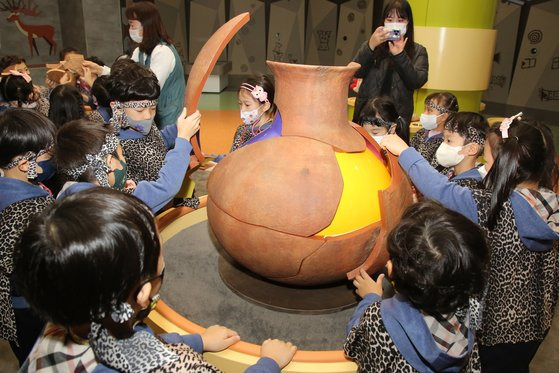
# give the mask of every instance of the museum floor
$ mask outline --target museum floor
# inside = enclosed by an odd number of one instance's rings
[[[236,93],[227,91],[220,94],[203,94],[199,107],[202,112],[202,125],[201,136],[202,150],[207,154],[217,154],[227,152],[236,127],[239,121]],[[559,309],[557,309],[554,322],[548,335],[531,364],[531,371],[538,373],[556,372],[559,365]],[[7,342],[0,340],[0,373],[17,372],[17,363]],[[192,177],[196,182],[196,195],[206,195],[206,182],[210,172],[196,171]],[[554,135],[556,147],[559,143],[559,123],[552,127]],[[503,113],[483,113],[489,116],[501,116]]]

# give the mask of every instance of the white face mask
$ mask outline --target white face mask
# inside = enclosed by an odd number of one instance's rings
[[[436,152],[436,159],[438,163],[444,167],[452,167],[458,164],[464,159],[465,155],[461,154],[457,154],[465,147],[463,146],[453,147],[444,142],[439,146]]]
[[[390,30],[399,30],[402,38],[404,37],[407,31],[407,24],[405,23],[394,22],[392,23],[385,22],[384,27],[385,29]]]
[[[260,105],[259,107],[253,110],[249,111],[242,111],[240,112],[240,116],[244,124],[249,125],[251,125],[255,123],[259,120],[263,113],[259,113]]]
[[[142,28],[138,28],[134,29],[130,28],[129,31],[130,38],[135,42],[137,43],[141,43],[143,39],[143,32]]]
[[[481,165],[478,169],[478,171],[480,174],[483,180],[484,177],[485,178],[488,172],[485,166],[486,165]]]
[[[420,122],[424,129],[428,130],[432,130],[436,128],[437,126],[437,118],[443,114],[437,115],[439,116],[435,115],[426,114],[422,113],[420,116]]]
[[[23,102],[21,107],[24,108],[26,108],[33,109],[37,107],[37,102]]]
[[[379,144],[380,144],[382,140],[386,135],[382,135],[374,136],[374,135],[372,136],[375,141]]]

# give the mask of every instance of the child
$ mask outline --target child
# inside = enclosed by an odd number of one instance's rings
[[[154,335],[152,330],[143,322],[158,301],[163,280],[165,264],[162,248],[153,215],[141,201],[129,195],[105,188],[93,188],[58,201],[31,225],[23,235],[16,266],[16,280],[32,307],[50,322],[22,368],[22,372],[72,371],[135,372],[214,372],[218,370],[203,359],[202,351],[218,352],[241,340],[236,332],[221,326],[211,326],[201,334],[181,335],[175,333]],[[297,347],[276,340],[265,342],[262,349],[262,357],[252,369],[261,372],[277,372],[291,360]]]
[[[4,100],[8,103],[9,107],[29,108],[34,109],[42,113],[49,110],[44,108],[46,100],[42,100],[39,92],[33,85],[31,77],[29,73],[11,69],[3,73],[0,82],[0,91]]]
[[[491,252],[488,282],[482,301],[483,307],[480,338],[480,354],[483,372],[503,372],[528,371],[530,362],[550,327],[559,291],[559,257],[556,245],[558,239],[559,198],[552,190],[557,183],[557,168],[552,134],[549,128],[537,122],[528,120],[514,120],[507,130],[507,119],[501,125],[504,140],[500,152],[484,181],[487,190],[472,190],[448,181],[446,177],[437,173],[421,155],[394,136],[388,136],[381,144],[394,154],[400,156],[399,162],[416,186],[426,197],[441,201],[445,206],[461,213],[482,227],[486,233]]]
[[[502,133],[501,135],[500,127],[501,123],[495,123],[488,129],[484,146],[483,156],[485,161],[485,164],[479,167],[478,170],[483,179],[484,179],[488,172],[491,168],[501,149],[503,142]]]
[[[344,345],[345,354],[357,361],[360,372],[401,371],[438,372],[479,371],[479,358],[474,340],[474,332],[469,328],[468,319],[462,320],[455,314],[459,308],[468,305],[469,297],[482,291],[484,283],[484,270],[489,255],[482,230],[463,216],[431,201],[422,201],[409,207],[404,214],[401,221],[390,233],[387,240],[387,248],[390,258],[387,264],[388,275],[394,285],[396,296],[381,300],[383,273],[375,283],[363,269],[354,281],[359,296],[363,297],[348,325],[349,334]]]
[[[88,114],[85,113],[84,102],[79,90],[74,85],[64,84],[60,84],[51,91],[49,102],[50,101],[48,118],[59,128],[64,124],[70,121],[78,119],[87,118],[88,120],[103,123],[104,121],[100,114],[94,111]]]
[[[447,168],[452,168],[449,177],[450,180],[464,186],[472,188],[477,188],[482,187],[480,183],[483,178],[476,166],[476,160],[484,151],[484,145],[488,124],[484,117],[479,114],[471,112],[460,112],[452,115],[446,123],[444,133],[444,140],[436,151],[436,159],[438,164]]]
[[[110,119],[112,116],[112,111],[110,107],[110,101],[111,101],[108,89],[109,81],[109,76],[101,76],[94,80],[91,90],[92,97],[95,102],[96,110],[102,118],[104,123],[109,123]]]
[[[0,115],[0,236],[0,312],[1,316],[0,329],[0,338],[8,340],[14,353],[21,364],[25,359],[45,324],[30,310],[28,305],[16,288],[13,287],[10,281],[13,270],[13,254],[16,243],[33,216],[41,213],[43,209],[54,201],[48,190],[33,181],[43,171],[42,165],[51,156],[48,152],[53,143],[55,127],[47,118],[32,110],[26,109],[8,109]]]
[[[428,95],[425,100],[425,111],[420,117],[420,121],[423,128],[418,131],[410,141],[410,146],[416,149],[433,167],[437,168],[439,165],[436,160],[435,155],[438,148],[443,141],[443,131],[447,120],[450,114],[458,112],[459,108],[457,99],[453,94],[446,92],[439,92]],[[440,171],[446,175],[447,169],[440,167]]]
[[[164,164],[156,181],[140,181],[136,183],[126,178],[127,172],[127,163],[112,126],[81,120],[69,122],[59,129],[57,133],[55,151],[56,157],[55,161],[59,170],[77,183],[67,183],[59,196],[59,198],[96,185],[118,189],[128,189],[136,196],[142,200],[155,212],[163,208],[178,193],[188,166],[187,158],[191,150],[189,139],[199,130],[200,116],[198,110],[187,118],[185,108],[177,126],[178,132],[175,147],[166,155]]]
[[[171,125],[160,131],[154,123],[157,102],[160,92],[157,78],[153,72],[135,63],[121,62],[126,68],[116,68],[111,71],[109,90],[111,98],[114,102],[111,105],[113,114],[110,122],[116,130],[122,146],[124,154],[128,161],[128,172],[129,178],[137,183],[141,180],[153,181],[157,179],[168,150],[173,147],[177,133],[177,125]]]
[[[275,88],[271,78],[265,75],[256,75],[245,80],[240,86],[238,93],[238,101],[240,109],[240,116],[243,122],[236,130],[230,152],[232,152],[246,144],[252,138],[270,127],[276,110],[274,99]]]
[[[381,96],[372,99],[367,102],[361,111],[359,123],[373,138],[379,144],[386,134],[393,134],[395,133],[402,137],[402,129],[405,125],[404,119],[398,115],[394,104],[390,98]]]

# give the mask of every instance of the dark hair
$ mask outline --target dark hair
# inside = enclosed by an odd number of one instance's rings
[[[50,106],[48,115],[52,122],[58,127],[60,127],[64,124],[70,121],[83,118],[85,117],[85,112],[83,99],[81,93],[75,85],[69,84],[63,84],[55,87],[52,91],[49,98]]]
[[[141,100],[150,100],[157,99],[160,94],[160,87],[156,76],[152,71],[136,63],[132,64],[127,62],[117,66],[116,70],[111,71],[108,87],[111,99],[122,102]]]
[[[90,56],[85,58],[84,59],[84,60],[93,62],[100,66],[104,66],[106,65],[99,57],[95,56]]]
[[[521,120],[514,120],[508,131],[508,138],[504,140],[501,150],[484,180],[486,188],[492,191],[488,220],[488,229],[494,229],[503,205],[518,184],[529,181],[538,183],[539,187],[554,189],[557,184],[557,166],[555,162],[555,151],[552,133],[548,127],[539,122],[525,118]]]
[[[377,113],[384,121],[396,124],[396,132],[402,139],[406,140],[403,133],[403,129],[406,125],[405,121],[398,113],[395,105],[391,98],[387,96],[378,96],[367,101],[360,113],[359,120],[361,125],[364,120],[375,118]]]
[[[488,130],[486,137],[486,143],[488,143],[491,149],[491,154],[494,161],[500,152],[503,142],[502,133],[500,129],[501,122],[493,124]]]
[[[161,248],[153,216],[148,207],[137,198],[111,189],[98,187],[89,189],[58,200],[35,219],[22,234],[21,243],[16,251],[14,276],[20,290],[33,309],[46,319],[63,326],[71,326],[96,320],[103,313],[110,314],[113,301],[125,302],[141,283],[156,274]]]
[[[249,84],[253,86],[260,85],[267,94],[267,98],[270,104],[270,108],[265,112],[272,115],[276,112],[277,108],[274,102],[275,92],[275,88],[273,78],[267,75],[261,74],[256,74],[249,77],[244,80],[241,84]]]
[[[489,128],[487,120],[480,114],[473,112],[459,112],[457,113],[452,113],[446,123],[445,129],[459,134],[460,137],[464,138],[464,145],[474,142],[479,145],[478,156],[483,154],[483,145]],[[471,128],[477,133],[477,138],[472,132]]]
[[[408,20],[406,36],[408,40],[404,49],[404,50],[411,60],[415,56],[414,27],[413,16],[411,6],[407,0],[391,0],[385,5],[380,23],[374,26],[374,29],[384,25],[384,22],[392,10],[395,10],[399,17]],[[376,47],[373,53],[373,57],[375,65],[378,66],[383,59],[391,55],[390,54],[387,41]]]
[[[61,60],[62,62],[65,58],[67,54],[73,54],[71,53],[77,54],[81,54],[81,52],[77,49],[73,47],[69,47],[62,49],[59,53],[60,62]]]
[[[82,165],[86,162],[86,155],[99,153],[105,141],[106,135],[114,131],[111,126],[96,122],[89,121],[84,119],[79,119],[67,123],[57,130],[54,154],[54,162],[59,170],[64,171],[64,170],[73,169]],[[80,181],[93,182],[97,180],[91,167],[75,181]]]
[[[19,107],[21,107],[23,103],[29,102],[29,98],[33,91],[33,82],[26,82],[24,78],[20,76],[11,75],[7,75],[2,77],[0,81],[0,90],[5,101],[17,101]]]
[[[431,102],[443,107],[445,109],[450,112],[458,112],[459,108],[458,101],[455,95],[449,92],[436,92],[428,95],[425,99],[424,103],[427,105]]]
[[[31,109],[11,108],[0,114],[0,167],[6,166],[12,159],[29,151],[33,151],[36,155],[39,151],[47,149],[54,141],[55,128],[52,122],[47,118],[36,111]]]
[[[393,265],[391,277],[397,292],[408,298],[415,307],[429,313],[450,313],[467,304],[470,296],[482,293],[485,281],[485,271],[489,256],[489,252],[482,229],[459,213],[452,211],[433,201],[424,200],[411,206],[405,211],[399,224],[388,234],[387,249]]]
[[[157,8],[153,3],[146,1],[139,1],[141,2],[134,3],[127,7],[125,13],[128,20],[137,20],[142,24],[143,32],[142,42],[139,45],[139,50],[150,55],[156,45],[163,41],[168,44],[172,44],[172,40],[168,34],[161,19],[160,13]]]
[[[99,106],[103,107],[110,108],[110,104],[111,98],[108,89],[110,80],[109,76],[99,76],[94,82],[91,88],[91,93],[96,99]]]
[[[24,63],[26,63],[26,60],[22,57],[15,55],[9,55],[2,57],[0,60],[0,72],[1,72],[9,66]]]

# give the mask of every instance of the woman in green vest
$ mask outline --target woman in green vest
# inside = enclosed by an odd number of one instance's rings
[[[126,8],[126,14],[130,27],[129,31],[131,39],[138,44],[132,55],[133,60],[151,69],[157,77],[161,90],[161,94],[158,101],[155,121],[159,128],[174,124],[182,111],[185,91],[185,83],[184,72],[181,60],[162,22],[159,12],[153,3],[145,1],[132,4]]]

